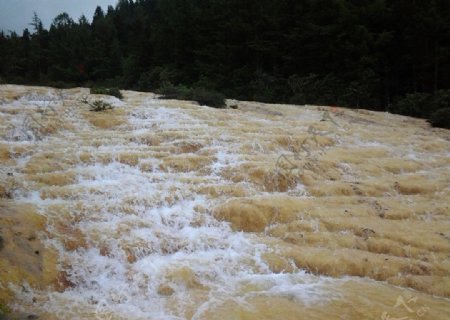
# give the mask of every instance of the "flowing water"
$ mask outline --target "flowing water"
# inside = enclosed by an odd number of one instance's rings
[[[38,237],[54,255],[55,270],[51,271],[52,254],[42,257],[48,284],[38,280],[25,282],[4,270],[0,274],[0,288],[13,297],[9,305],[15,310],[38,314],[44,319],[447,319],[450,315],[450,182],[450,133],[445,130],[429,128],[424,121],[384,113],[311,106],[270,105],[237,101],[239,108],[218,110],[188,102],[157,99],[153,94],[125,91],[123,101],[113,97],[90,95],[87,89],[62,90],[4,85],[0,87],[0,124],[1,190],[3,212],[26,210],[46,220]],[[108,101],[115,109],[92,113],[85,101]],[[13,268],[5,262],[0,268]],[[6,223],[0,231],[6,233]]]

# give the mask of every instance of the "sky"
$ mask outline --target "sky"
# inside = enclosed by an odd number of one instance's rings
[[[32,21],[33,12],[36,12],[43,23],[45,28],[48,29],[53,19],[60,13],[67,12],[73,20],[77,21],[79,17],[83,14],[91,21],[95,8],[99,5],[106,11],[108,5],[116,6],[117,0],[0,0],[0,29],[6,33],[10,30],[21,34],[24,28],[29,28],[31,32],[33,27],[28,24]]]

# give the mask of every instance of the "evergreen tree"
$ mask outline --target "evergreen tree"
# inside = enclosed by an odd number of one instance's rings
[[[154,90],[162,86],[182,86],[221,91],[230,97],[265,101],[339,105],[353,107],[362,107],[427,117],[435,110],[448,104],[450,81],[450,3],[446,0],[392,0],[278,0],[196,0],[119,0],[115,7],[108,6],[106,13],[99,5],[95,10],[91,24],[84,15],[75,23],[66,12],[58,15],[51,25],[50,30],[46,30],[36,13],[31,17],[31,30],[24,30],[21,35],[0,33],[0,77],[2,81],[28,83],[60,82],[81,85],[111,85],[137,89]]]

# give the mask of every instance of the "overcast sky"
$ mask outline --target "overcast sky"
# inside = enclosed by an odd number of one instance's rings
[[[90,22],[98,4],[106,11],[108,5],[116,6],[117,0],[0,0],[0,30],[6,31],[11,30],[21,34],[24,28],[33,29],[29,24],[32,19],[34,10],[43,22],[45,28],[48,29],[53,19],[58,13],[66,12],[76,21],[84,13]]]

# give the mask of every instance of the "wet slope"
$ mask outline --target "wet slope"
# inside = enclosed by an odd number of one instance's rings
[[[218,110],[188,102],[157,100],[153,94],[125,92],[123,102],[112,97],[89,95],[86,89],[61,90],[14,86],[0,86],[0,112],[1,200],[5,212],[24,208],[46,221],[38,237],[58,258],[58,273],[54,274],[53,287],[38,280],[25,290],[21,282],[3,271],[1,281],[6,297],[15,294],[15,308],[43,315],[49,319],[297,319],[375,319],[416,315],[422,319],[446,319],[450,311],[450,225],[449,221],[450,135],[447,130],[431,129],[423,121],[384,113],[323,107],[278,105],[238,102],[239,110]],[[82,99],[109,101],[116,108],[100,113],[90,112]],[[2,223],[2,231],[11,229]]]

